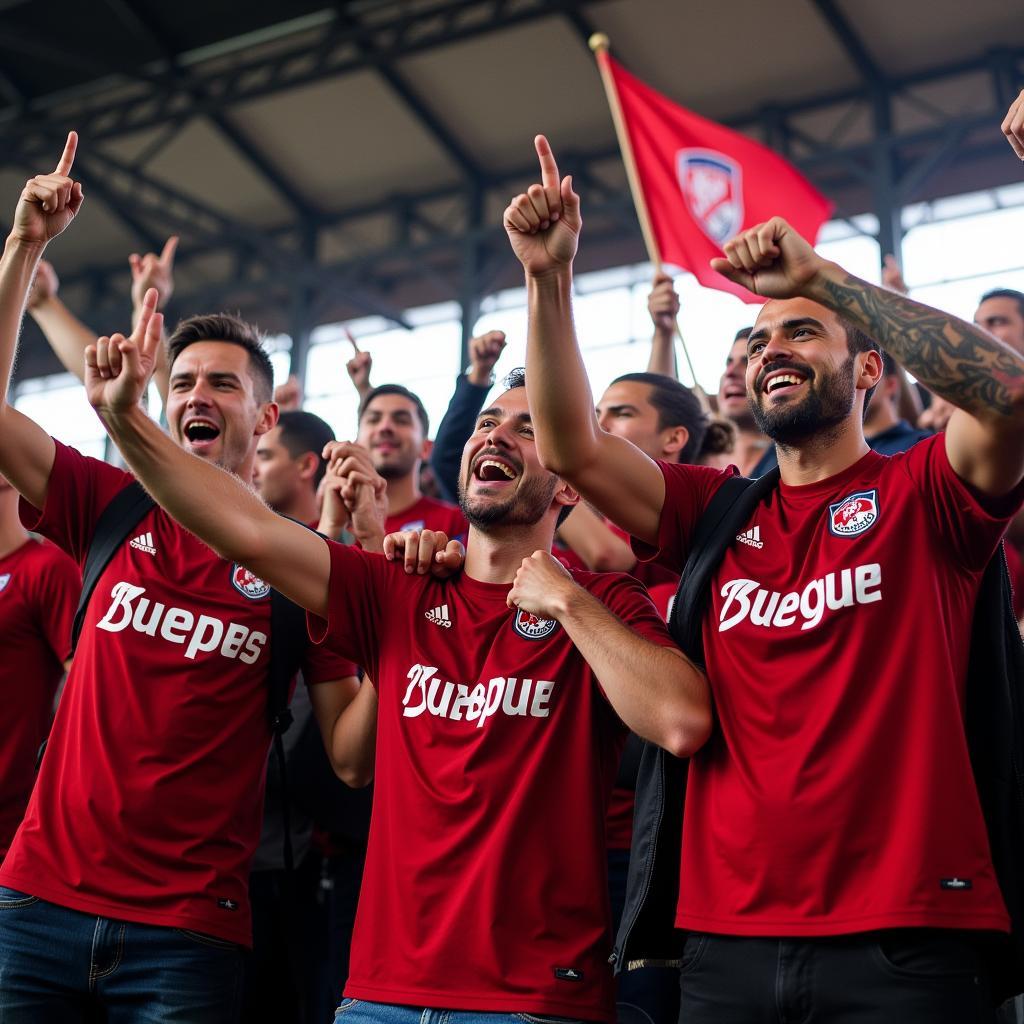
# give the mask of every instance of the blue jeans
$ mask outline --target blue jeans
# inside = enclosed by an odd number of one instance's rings
[[[55,905],[11,889],[0,887],[0,1024],[74,1024],[101,1019],[107,1024],[236,1024],[239,1016],[242,972],[242,949],[233,943],[171,927],[138,924],[98,917]]]
[[[388,1004],[345,998],[336,1011],[334,1024],[582,1024],[572,1018],[542,1014],[522,1013],[442,1010],[400,1005]]]

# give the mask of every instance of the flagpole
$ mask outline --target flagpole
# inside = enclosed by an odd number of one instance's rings
[[[657,272],[662,271],[662,261],[656,238],[653,231],[633,152],[608,58],[610,47],[609,37],[603,33],[593,33],[587,43],[594,54],[610,110],[634,205],[647,253]],[[675,333],[681,345],[695,390],[705,406],[709,408],[708,398],[699,385],[678,319],[674,318]]]

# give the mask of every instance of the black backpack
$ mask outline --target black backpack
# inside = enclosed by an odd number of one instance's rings
[[[292,681],[297,674],[308,640],[304,610],[272,588],[271,593],[271,625],[269,633],[268,720],[284,793],[282,808],[284,831],[284,862],[290,874],[293,867],[287,776],[283,738],[293,719],[289,706]],[[120,546],[156,504],[138,481],[133,481],[112,498],[97,520],[83,568],[83,586],[72,629],[72,652],[76,648],[88,604],[99,578]]]

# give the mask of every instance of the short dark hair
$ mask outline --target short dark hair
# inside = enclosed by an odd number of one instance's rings
[[[686,445],[678,454],[678,463],[683,464],[693,464],[701,454],[709,425],[709,419],[692,390],[674,378],[661,374],[646,372],[636,372],[623,375],[610,382],[614,385],[621,382],[635,382],[649,385],[651,389],[648,400],[658,413],[658,430],[679,426],[685,427],[689,435]]]
[[[325,473],[327,464],[322,455],[323,450],[327,443],[335,440],[334,431],[324,420],[312,413],[300,410],[281,412],[277,425],[280,430],[280,441],[294,460],[307,452],[313,452],[318,457],[318,467],[313,481],[314,487],[318,486]]]
[[[238,345],[247,351],[257,399],[260,403],[272,401],[273,392],[273,368],[269,357],[263,346],[261,334],[256,327],[233,314],[220,313],[193,316],[180,321],[167,341],[168,365],[172,368],[175,361],[184,349],[197,342],[222,342]]]
[[[422,400],[413,392],[400,384],[384,384],[374,388],[366,394],[360,403],[358,411],[358,423],[361,421],[370,403],[380,395],[397,395],[410,401],[415,406],[418,419],[420,420],[425,438],[429,433],[429,418]]]
[[[501,383],[505,391],[526,387],[526,371],[525,367],[518,367],[511,370],[503,379]],[[558,518],[556,524],[556,528],[562,525],[562,524],[572,511],[575,506],[564,506],[559,512]]]
[[[838,318],[846,333],[848,351],[851,358],[857,354],[870,351],[876,351],[883,355],[884,363],[884,354],[879,344],[872,338],[840,315]],[[864,417],[866,417],[869,404],[878,384],[867,390],[864,405]]]
[[[990,299],[1003,298],[1016,302],[1020,316],[1024,317],[1024,293],[1014,289],[1006,288],[997,288],[989,291],[982,295],[979,301],[979,306],[986,301]]]
[[[734,339],[733,344],[741,340],[745,340],[749,337],[753,330],[753,326],[748,326],[742,328],[736,332]]]

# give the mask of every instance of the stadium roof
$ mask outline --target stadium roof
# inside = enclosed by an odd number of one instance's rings
[[[520,279],[499,224],[507,198],[534,178],[531,136],[543,130],[583,196],[586,227],[580,260],[590,269],[644,258],[603,93],[586,39],[595,29],[609,34],[616,57],[648,83],[697,112],[738,127],[789,155],[835,201],[841,216],[878,211],[882,245],[897,245],[900,204],[1018,181],[1021,172],[999,131],[999,121],[1024,82],[1024,13],[1018,0],[975,0],[970,4],[899,0],[360,0],[327,4],[322,0],[179,0],[91,0],[90,4],[0,0],[0,192],[11,208],[26,176],[51,169],[69,127],[82,133],[77,166],[88,199],[77,224],[51,247],[67,304],[96,328],[115,329],[127,315],[127,253],[158,248],[169,233],[181,234],[173,314],[229,307],[300,340],[295,360],[301,369],[305,339],[314,325],[373,312],[401,321],[401,310],[423,302],[458,299],[471,326],[482,294]],[[31,377],[55,368],[41,338],[28,337],[19,373]]]

